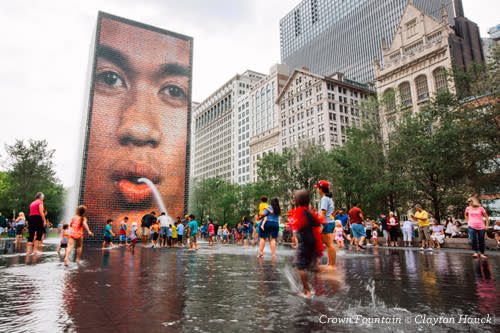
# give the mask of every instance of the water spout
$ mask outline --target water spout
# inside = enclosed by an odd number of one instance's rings
[[[166,215],[169,216],[167,210],[159,193],[156,187],[151,180],[150,180],[146,178],[140,178],[136,181],[139,183],[144,183],[148,185],[151,189],[156,200],[160,208],[160,215],[161,213],[161,212],[165,212]]]

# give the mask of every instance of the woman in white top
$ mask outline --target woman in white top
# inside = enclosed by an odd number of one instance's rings
[[[448,222],[446,226],[445,232],[446,238],[452,238],[458,236],[459,232],[459,231],[455,223],[456,222]]]

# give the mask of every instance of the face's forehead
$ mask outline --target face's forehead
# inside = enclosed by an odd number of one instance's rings
[[[185,65],[189,65],[190,47],[190,42],[165,33],[157,32],[128,24],[107,18],[102,19],[100,34],[100,44],[111,47],[121,52],[133,62],[144,62],[151,65],[153,64],[176,63]]]

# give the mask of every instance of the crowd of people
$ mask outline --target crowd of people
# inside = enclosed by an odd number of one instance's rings
[[[276,255],[276,244],[290,238],[292,246],[298,250],[294,262],[304,285],[304,295],[310,295],[305,270],[320,271],[324,272],[336,268],[336,251],[353,245],[356,250],[365,249],[366,246],[379,246],[378,242],[379,236],[383,236],[387,247],[399,246],[399,238],[402,234],[403,247],[413,246],[413,239],[417,236],[422,250],[430,251],[434,248],[440,248],[446,238],[468,237],[473,251],[473,257],[485,260],[485,236],[490,221],[486,211],[475,197],[470,198],[464,216],[467,223],[467,233],[464,233],[460,222],[448,217],[443,227],[437,220],[432,220],[427,212],[420,204],[416,204],[414,214],[404,221],[399,221],[395,213],[383,214],[376,220],[364,215],[357,203],[353,203],[346,215],[342,209],[335,209],[328,182],[321,180],[315,187],[320,198],[317,210],[312,210],[310,203],[311,193],[305,190],[296,191],[293,196],[293,209],[289,211],[285,221],[278,198],[272,198],[268,204],[268,197],[262,196],[257,215],[252,217],[244,216],[241,221],[231,228],[228,224],[221,225],[210,217],[200,224],[194,215],[185,215],[183,220],[179,217],[174,221],[164,211],[157,217],[154,211],[143,216],[140,225],[136,222],[129,223],[127,216],[119,222],[118,235],[113,232],[113,220],[108,218],[104,231],[103,249],[118,246],[125,246],[133,251],[140,236],[144,247],[158,248],[189,247],[189,250],[198,250],[198,238],[208,241],[209,249],[217,243],[224,244],[231,243],[247,247],[258,245],[258,256],[262,258],[267,241],[274,259]],[[28,231],[27,254],[39,251],[40,245],[50,225],[46,218],[47,213],[43,206],[44,194],[38,192],[35,199],[30,206],[30,213],[27,219],[21,211],[9,227],[5,225],[10,222],[0,213],[0,236],[8,227],[16,229],[16,242],[22,240],[26,227]],[[64,264],[67,265],[72,250],[76,248],[76,262],[80,260],[83,247],[84,230],[90,236],[94,236],[87,223],[87,208],[82,205],[77,207],[75,215],[68,224],[61,226],[61,240],[58,253],[65,249]],[[493,232],[500,248],[500,221],[496,221]],[[320,265],[322,253],[326,252],[326,265]],[[118,237],[118,245],[112,242]]]

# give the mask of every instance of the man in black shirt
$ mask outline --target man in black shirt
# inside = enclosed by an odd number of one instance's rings
[[[219,226],[217,221],[215,221],[214,228],[214,240],[217,241],[218,241],[218,232]]]
[[[148,245],[148,237],[150,234],[150,228],[156,220],[156,214],[153,210],[150,214],[147,214],[142,217],[141,226],[141,231],[143,247]]]

